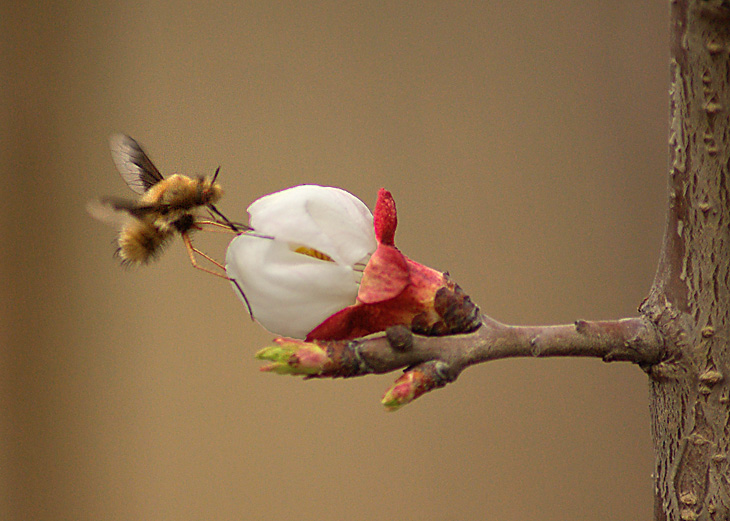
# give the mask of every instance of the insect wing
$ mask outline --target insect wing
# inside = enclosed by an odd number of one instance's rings
[[[154,204],[146,205],[142,204],[122,198],[107,196],[100,199],[102,204],[118,212],[123,212],[136,218],[141,219],[150,214],[165,214],[170,210],[170,206],[166,204]]]
[[[101,221],[111,224],[120,223],[126,221],[130,216],[137,219],[141,219],[150,214],[154,214],[167,211],[167,205],[141,205],[136,202],[122,198],[112,197],[104,197],[91,202],[87,206],[87,211],[95,218]]]
[[[102,222],[115,226],[122,226],[129,220],[130,216],[129,212],[123,211],[116,205],[105,199],[98,199],[89,202],[86,206],[87,212],[94,218]]]
[[[140,194],[145,192],[151,187],[164,179],[162,175],[149,158],[137,142],[129,136],[121,134],[116,134],[111,136],[109,141],[113,160],[117,169],[128,186],[134,191]]]

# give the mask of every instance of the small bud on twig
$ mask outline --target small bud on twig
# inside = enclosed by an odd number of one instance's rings
[[[311,376],[320,374],[329,360],[327,352],[316,344],[288,338],[277,338],[273,341],[276,345],[267,347],[256,353],[256,359],[273,362],[262,367],[261,371],[282,374]]]
[[[446,376],[446,364],[439,361],[430,361],[407,370],[401,375],[384,395],[381,401],[388,411],[395,411],[431,390],[437,388],[442,387],[447,383],[453,379]]]
[[[406,352],[412,349],[413,345],[413,336],[410,330],[407,327],[400,325],[390,327],[386,331],[386,336],[393,350],[400,352]]]

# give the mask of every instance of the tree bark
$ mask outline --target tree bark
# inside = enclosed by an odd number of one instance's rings
[[[653,288],[639,310],[655,323],[663,335],[668,354],[666,359],[650,369],[650,407],[656,458],[655,473],[655,520],[718,520],[730,518],[730,465],[727,458],[730,439],[730,316],[730,192],[728,188],[730,161],[730,4],[725,1],[678,0],[671,3],[669,207],[662,249]]]

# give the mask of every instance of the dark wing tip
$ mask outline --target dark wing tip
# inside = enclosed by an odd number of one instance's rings
[[[137,193],[142,194],[152,186],[163,180],[163,177],[141,147],[134,139],[127,135],[123,134],[112,134],[109,139],[110,148],[113,160],[117,169],[124,180],[130,188]]]

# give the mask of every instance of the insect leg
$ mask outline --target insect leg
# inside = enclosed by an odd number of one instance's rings
[[[254,319],[253,311],[249,302],[244,292],[236,280],[229,277],[205,268],[198,265],[195,260],[194,253],[201,255],[201,256],[217,266],[222,270],[225,271],[225,267],[192,245],[192,241],[188,233],[181,233],[185,245],[192,265],[196,268],[229,281],[235,285],[243,299],[248,309],[249,314],[252,320]]]
[[[217,228],[204,231],[226,233],[237,235],[241,232],[232,230],[230,226],[217,221],[202,220],[198,220],[195,222],[195,226],[202,230],[202,226],[211,226]]]
[[[226,275],[221,274],[198,265],[194,255],[196,253],[212,263],[225,272],[225,267],[204,253],[193,246],[192,241],[188,233],[181,233],[181,236],[186,247],[189,257],[191,263],[194,268],[230,281],[231,279]]]

